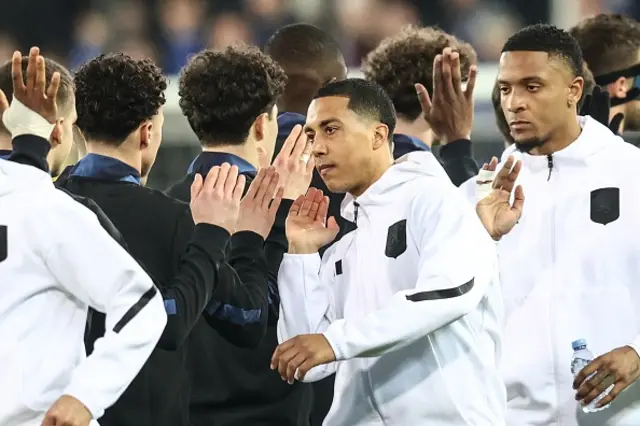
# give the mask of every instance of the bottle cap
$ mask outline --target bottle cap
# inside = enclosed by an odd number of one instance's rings
[[[579,339],[572,342],[572,346],[573,350],[577,350],[579,348],[587,345],[586,340],[584,339]]]

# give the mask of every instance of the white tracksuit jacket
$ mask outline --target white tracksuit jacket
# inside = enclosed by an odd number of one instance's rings
[[[160,337],[166,323],[166,316],[161,296],[146,273],[102,228],[93,213],[61,191],[55,189],[48,174],[31,167],[0,159],[0,426],[40,426],[46,411],[63,394],[71,395],[83,403],[96,419],[118,399],[146,361]],[[86,358],[83,338],[89,305],[106,314],[106,335],[97,341],[93,353]]]
[[[349,195],[343,204],[343,217],[357,222],[358,229],[348,234],[328,250],[321,261],[318,255],[285,255],[278,278],[281,300],[278,334],[281,342],[303,333],[324,333],[336,354],[337,362],[310,370],[305,381],[318,380],[337,370],[334,400],[324,424],[331,426],[390,425],[405,426],[504,426],[505,391],[497,370],[501,344],[502,307],[495,248],[471,207],[457,191],[431,153],[411,153],[393,166],[355,202]]]
[[[624,345],[640,343],[640,219],[640,150],[624,141],[595,120],[588,117],[580,118],[583,130],[579,138],[568,147],[549,158],[516,153],[524,164],[517,183],[523,185],[525,196],[523,216],[514,229],[499,242],[500,277],[505,305],[506,324],[501,372],[507,388],[508,408],[507,425],[518,426],[640,426],[640,388],[637,383],[618,397],[607,410],[592,414],[582,414],[575,399],[570,368],[571,342],[580,338],[585,338],[595,357]],[[516,150],[512,146],[504,153],[502,161]]]

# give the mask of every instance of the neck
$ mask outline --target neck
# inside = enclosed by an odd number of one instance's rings
[[[0,150],[12,150],[12,141],[11,136],[2,134],[1,136],[0,134]]]
[[[541,146],[535,148],[530,151],[530,155],[551,155],[565,148],[575,141],[579,136],[582,130],[576,115],[565,129],[561,129]]]
[[[394,134],[402,134],[422,140],[427,145],[431,148],[435,140],[435,137],[430,127],[426,121],[420,117],[412,122],[401,118],[398,118]]]
[[[132,167],[141,173],[141,161],[140,152],[128,148],[126,141],[118,147],[114,147],[107,143],[99,141],[87,141],[87,153],[92,154],[96,154],[117,159]]]
[[[257,169],[259,168],[260,164],[257,150],[254,142],[248,140],[248,141],[241,145],[224,144],[213,146],[203,146],[203,152],[215,152],[231,154],[235,155],[250,163],[252,165]]]
[[[393,165],[394,161],[392,154],[389,151],[389,156],[385,157],[384,161],[381,161],[373,167],[366,180],[356,187],[348,191],[354,198],[358,198],[380,179],[385,172]]]
[[[626,110],[627,104],[621,104],[623,105],[618,105],[610,108],[610,110],[609,121],[610,121],[619,113],[621,113],[626,116]],[[625,121],[627,121],[623,118],[620,124],[619,130],[619,134],[623,134],[625,127]]]

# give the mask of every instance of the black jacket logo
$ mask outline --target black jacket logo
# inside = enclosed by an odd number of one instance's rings
[[[406,227],[406,219],[395,223],[388,228],[388,232],[385,250],[385,256],[392,258],[396,258],[403,254],[407,250]]]
[[[5,261],[8,255],[8,236],[7,227],[5,226],[0,226],[0,262]]]
[[[591,191],[590,204],[590,219],[595,223],[606,225],[615,221],[620,217],[620,192],[619,188],[607,187],[609,188],[602,188]]]

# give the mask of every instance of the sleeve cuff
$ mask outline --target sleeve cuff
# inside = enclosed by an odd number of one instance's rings
[[[64,392],[63,395],[68,395],[76,399],[84,405],[91,414],[93,419],[97,419],[103,416],[105,409],[97,407],[89,399],[85,393],[82,389],[78,388],[72,383]]]
[[[207,253],[214,254],[216,258],[220,257],[224,257],[224,251],[230,237],[229,232],[223,228],[215,225],[202,223],[196,225],[191,241],[191,244],[195,244],[205,250]]]
[[[13,136],[12,140],[13,152],[20,152],[29,153],[38,158],[46,158],[51,148],[49,140],[34,134],[22,134],[24,135]]]
[[[250,247],[253,249],[258,248],[262,250],[265,242],[264,238],[258,234],[252,231],[241,231],[235,233],[231,235],[230,240],[231,245],[232,249],[236,250],[240,247]]]
[[[640,336],[638,336],[632,343],[628,345],[630,347],[635,350],[636,354],[637,352],[638,357],[640,357]]]
[[[323,334],[329,343],[335,355],[336,361],[340,361],[348,359],[347,355],[345,351],[344,338],[344,334],[343,330],[345,321],[344,319],[340,319],[335,321],[331,323],[327,329]]]
[[[440,155],[443,161],[451,161],[451,160],[463,157],[472,157],[472,148],[471,141],[467,139],[459,139],[448,143],[440,148]]]

